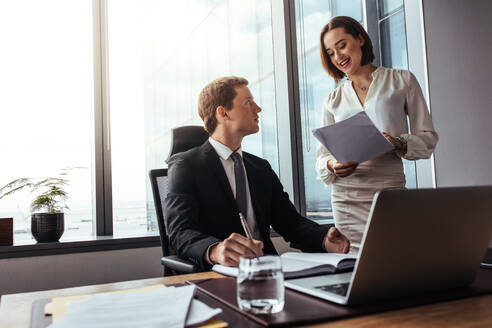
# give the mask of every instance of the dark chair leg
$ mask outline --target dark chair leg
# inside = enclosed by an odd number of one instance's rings
[[[165,277],[172,276],[176,275],[176,272],[173,270],[169,268],[164,266],[163,269],[163,276]]]

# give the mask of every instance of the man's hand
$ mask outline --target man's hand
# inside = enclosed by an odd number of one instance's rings
[[[332,172],[338,177],[345,177],[351,175],[356,169],[358,165],[358,163],[352,162],[345,162],[341,163],[335,160],[329,160],[327,163],[327,168]]]
[[[212,262],[228,266],[238,266],[240,256],[249,258],[258,257],[263,255],[263,241],[251,240],[237,233],[232,233],[227,239],[211,247],[210,250],[209,257]]]
[[[324,247],[327,252],[332,253],[348,253],[350,246],[350,241],[335,227],[331,227],[328,232],[325,238],[324,243]]]

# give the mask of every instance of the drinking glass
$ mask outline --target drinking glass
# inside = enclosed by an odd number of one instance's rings
[[[237,299],[240,309],[254,313],[260,313],[267,314],[281,312],[284,306],[284,279],[280,257],[276,256],[264,256],[260,258],[240,258],[239,267],[239,273],[237,279]]]

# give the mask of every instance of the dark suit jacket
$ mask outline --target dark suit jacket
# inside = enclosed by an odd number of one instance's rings
[[[204,270],[210,268],[205,259],[205,253],[210,244],[222,241],[234,232],[245,235],[239,220],[239,213],[233,193],[218,154],[207,140],[203,145],[175,155],[169,160],[168,179],[168,194],[165,200],[164,211],[165,221],[171,246],[181,258],[190,260]],[[287,241],[293,241],[302,251],[313,252],[323,252],[322,244],[328,229],[317,224],[299,214],[285,192],[277,176],[267,161],[243,151],[243,159],[247,175],[257,225],[260,231],[265,254],[277,254],[270,237],[270,225]]]

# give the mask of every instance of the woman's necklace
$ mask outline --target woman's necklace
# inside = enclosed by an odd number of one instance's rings
[[[356,84],[353,82],[353,84],[356,88],[360,89],[360,90],[365,92],[368,88],[368,86],[360,86]]]
[[[372,68],[371,71],[368,77],[369,77],[369,82],[368,84],[364,86],[356,84],[352,79],[352,82],[355,87],[356,88],[364,92],[368,90],[369,85],[371,84],[373,79],[372,76],[372,72],[376,69],[375,66],[373,70]],[[350,77],[349,78],[350,80]]]

